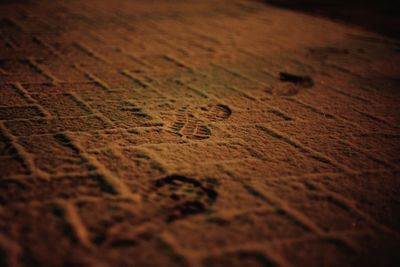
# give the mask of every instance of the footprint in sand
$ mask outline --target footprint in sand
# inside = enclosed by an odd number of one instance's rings
[[[211,136],[211,132],[209,128],[205,125],[204,125],[202,121],[195,117],[193,113],[188,106],[179,108],[175,114],[175,119],[171,127],[170,127],[173,132],[178,133],[185,137],[189,139],[200,140],[206,139]]]
[[[211,137],[211,130],[207,126],[205,122],[217,122],[224,121],[228,119],[232,113],[231,109],[227,106],[222,104],[217,105],[209,105],[204,107],[200,107],[196,110],[188,106],[181,107],[175,112],[175,116],[170,129],[174,132],[183,136],[189,139],[198,140],[203,140]]]
[[[162,205],[165,205],[168,211],[166,218],[167,221],[171,221],[192,215],[204,212],[216,201],[218,194],[213,188],[213,186],[207,183],[199,181],[199,180],[179,175],[171,175],[155,181],[155,191],[159,198]]]
[[[217,104],[219,105],[211,105],[207,108],[202,108],[202,110],[206,112],[205,116],[209,121],[214,122],[223,121],[228,119],[232,113],[232,111],[228,106],[221,104]]]

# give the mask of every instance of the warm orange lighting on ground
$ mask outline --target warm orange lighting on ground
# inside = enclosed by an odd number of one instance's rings
[[[141,266],[399,266],[400,135],[399,42],[358,28],[255,1],[227,0],[213,1],[160,1],[72,0],[68,1],[3,1],[0,5],[0,223],[0,266]]]

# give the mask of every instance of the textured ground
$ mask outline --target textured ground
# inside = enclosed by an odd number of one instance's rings
[[[398,42],[358,29],[256,2],[224,0],[218,1],[125,1],[4,1],[0,6],[0,242],[0,266],[365,266],[399,266],[400,224],[400,46]]]

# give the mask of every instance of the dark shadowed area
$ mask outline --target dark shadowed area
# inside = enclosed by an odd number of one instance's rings
[[[380,1],[376,0],[260,0],[266,3],[307,13],[314,15],[329,17],[329,18],[355,25],[381,33],[390,37],[400,38],[400,0],[384,0]]]

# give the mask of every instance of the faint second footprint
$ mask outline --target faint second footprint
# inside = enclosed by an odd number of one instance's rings
[[[280,72],[279,77],[280,83],[275,87],[275,91],[277,95],[286,96],[292,96],[297,94],[303,89],[307,88],[311,88],[314,84],[314,83],[313,79],[309,76],[305,75],[298,75],[292,74],[285,72]]]

